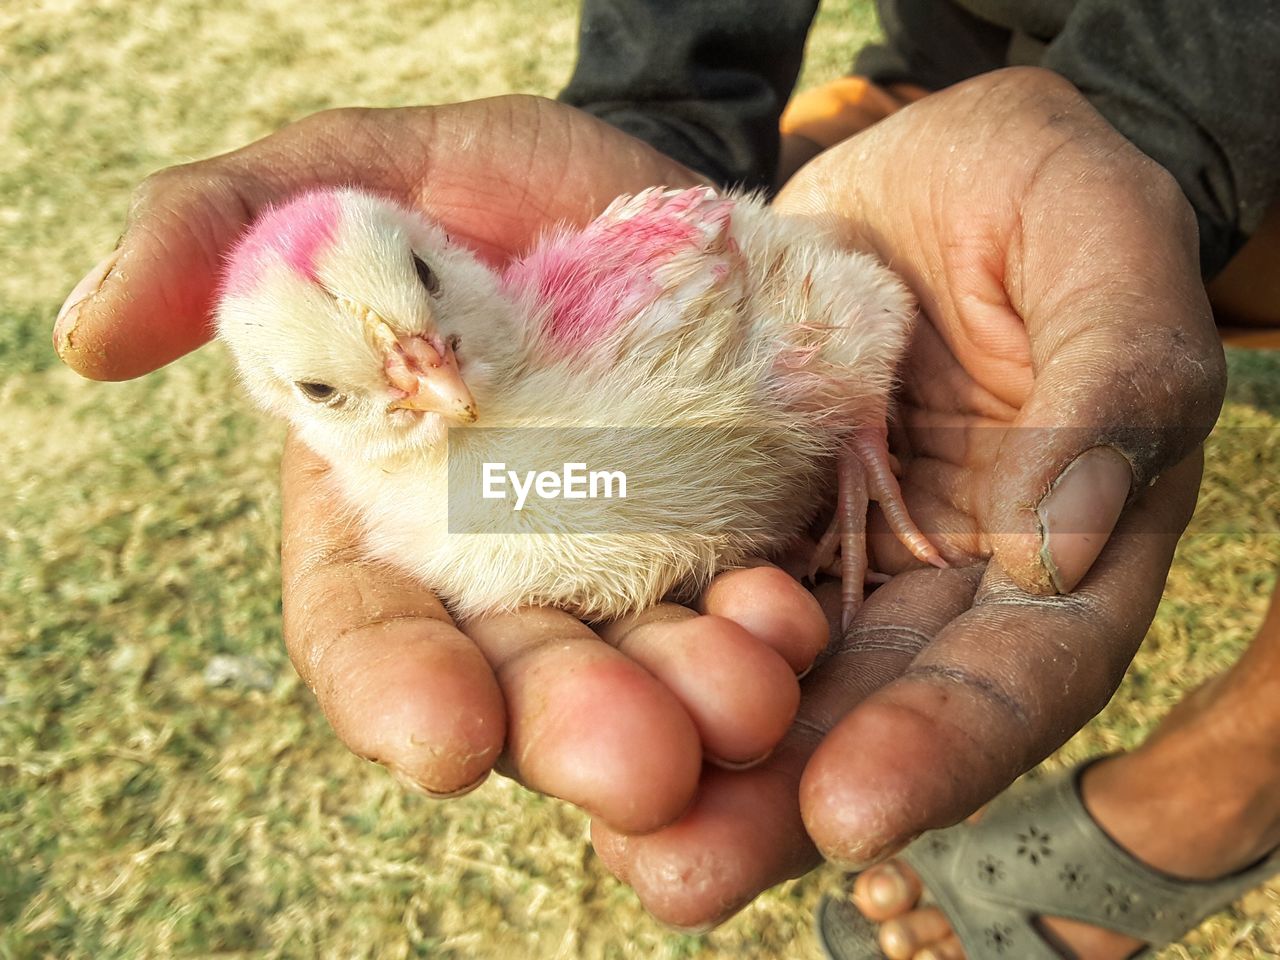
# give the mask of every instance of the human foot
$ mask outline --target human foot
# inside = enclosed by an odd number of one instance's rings
[[[1270,720],[1251,710],[1219,706],[1241,703],[1240,691],[1215,682],[1190,695],[1140,750],[1093,764],[1081,775],[1078,787],[1085,809],[1113,843],[1163,877],[1184,881],[1213,881],[1247,869],[1280,845],[1280,806],[1275,785],[1280,779],[1280,761],[1262,739]],[[942,910],[921,903],[924,886],[918,873],[904,862],[894,861],[862,873],[854,884],[853,902],[867,919],[880,923],[879,942],[890,960],[960,960],[967,955]],[[1131,957],[1146,944],[1142,939],[1072,919],[1045,915],[1032,924],[1054,954],[1086,960],[1114,960]],[[1064,862],[1058,866],[1064,876],[1098,867]],[[996,859],[989,856],[978,863],[1000,871]],[[1019,849],[1041,843],[1036,836],[1021,841]]]

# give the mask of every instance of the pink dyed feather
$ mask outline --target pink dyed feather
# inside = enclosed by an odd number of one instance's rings
[[[612,207],[580,231],[553,234],[523,258],[510,264],[503,273],[503,284],[512,294],[531,293],[549,305],[545,331],[551,340],[566,348],[586,345],[602,337],[620,321],[654,302],[664,292],[653,273],[681,254],[707,249],[728,232],[733,202],[701,186],[677,192],[647,191],[621,207]]]
[[[316,263],[320,254],[332,241],[337,231],[341,216],[340,192],[331,188],[306,192],[261,216],[232,252],[227,271],[225,291],[231,295],[249,295],[257,285],[265,269],[274,261],[281,260],[302,277],[313,281],[316,276]]]

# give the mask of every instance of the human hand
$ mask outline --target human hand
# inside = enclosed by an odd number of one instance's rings
[[[788,727],[799,695],[795,677],[827,642],[826,626],[814,599],[780,571],[765,567],[727,574],[703,597],[703,614],[667,604],[603,631],[607,643],[569,615],[542,609],[457,627],[430,592],[394,571],[367,561],[325,483],[325,464],[294,441],[283,461],[284,504],[283,555],[285,633],[291,656],[346,745],[379,761],[415,788],[441,797],[466,791],[482,781],[505,748],[504,769],[534,789],[568,798],[622,831],[650,830],[674,819],[693,797],[705,755],[727,762],[757,760]],[[434,108],[333,111],[315,115],[234,153],[160,172],[138,190],[119,248],[74,291],[56,324],[55,343],[64,361],[88,377],[113,380],[138,376],[199,346],[210,336],[209,316],[223,259],[240,233],[265,205],[311,187],[354,183],[423,210],[493,263],[525,248],[549,223],[587,221],[617,195],[660,183],[696,183],[695,175],[628,136],[573,109],[535,98],[509,97]]]
[[[798,723],[769,761],[745,773],[718,771],[707,776],[694,806],[677,823],[645,837],[625,838],[598,824],[593,835],[601,856],[659,918],[694,928],[719,921],[771,885],[810,868],[821,854],[847,865],[864,865],[887,856],[921,832],[961,820],[1062,743],[1110,698],[1155,612],[1177,538],[1191,515],[1200,473],[1198,446],[1216,418],[1226,373],[1199,275],[1194,219],[1173,179],[1113,131],[1069,84],[1044,70],[1011,70],[980,77],[914,104],[821,156],[798,174],[777,200],[779,209],[831,223],[849,246],[874,253],[904,276],[921,301],[923,315],[904,372],[897,444],[911,514],[954,565],[949,571],[909,570],[898,544],[882,525],[872,544],[878,568],[899,574],[869,598],[853,628],[805,682]]]

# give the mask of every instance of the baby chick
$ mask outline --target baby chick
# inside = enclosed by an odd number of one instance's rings
[[[814,569],[830,564],[839,546],[846,622],[862,599],[866,564],[864,536],[868,498],[877,500],[899,538],[921,561],[946,565],[907,515],[887,454],[885,423],[894,374],[907,342],[914,307],[902,283],[870,257],[842,250],[811,223],[778,215],[758,199],[697,188],[622,196],[586,227],[551,231],[521,258],[495,272],[428,219],[384,198],[349,188],[310,191],[261,216],[230,256],[217,310],[218,333],[233,353],[248,392],[265,410],[290,420],[304,442],[330,463],[337,492],[362,524],[370,556],[398,565],[441,594],[463,619],[535,603],[562,607],[587,620],[613,618],[648,606],[674,590],[693,591],[718,571],[785,550],[802,536],[829,495],[830,464],[838,463],[837,516],[815,552]],[[597,467],[626,475],[627,497],[528,500],[519,511],[480,492],[486,469],[514,462]]]

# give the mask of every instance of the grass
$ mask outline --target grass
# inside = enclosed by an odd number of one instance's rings
[[[48,331],[61,296],[118,236],[132,187],[150,170],[232,148],[317,108],[350,103],[385,105],[452,100],[512,91],[553,94],[572,64],[575,5],[564,0],[540,4],[537,29],[513,0],[350,0],[315,5],[299,0],[46,0],[0,10],[0,112],[5,156],[0,184],[0,657],[0,957],[361,957],[814,958],[809,911],[838,875],[825,869],[769,893],[708,936],[679,936],[656,925],[594,859],[580,813],[496,778],[471,797],[440,805],[404,793],[387,774],[342,749],[287,663],[279,639],[277,457],[282,433],[239,400],[222,353],[208,348],[138,382],[87,384],[55,363]],[[1166,600],[1120,695],[1066,749],[1068,757],[1135,744],[1184,690],[1233,661],[1257,627],[1275,567],[1280,441],[1280,357],[1232,355],[1233,394],[1212,445],[1203,502],[1170,577]],[[1258,892],[1161,958],[1260,958],[1280,952],[1280,892]],[[866,2],[823,11],[804,82],[836,75],[875,27]],[[270,692],[206,688],[200,671],[218,653],[261,657],[278,677]]]

